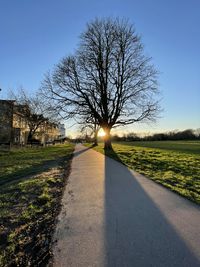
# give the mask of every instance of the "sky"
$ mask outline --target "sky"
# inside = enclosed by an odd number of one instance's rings
[[[116,17],[128,18],[134,25],[144,45],[144,51],[145,55],[152,57],[152,62],[159,71],[159,86],[161,93],[161,105],[163,109],[160,119],[154,124],[134,124],[126,128],[119,128],[118,133],[123,131],[132,132],[160,132],[178,129],[182,130],[190,128],[196,129],[200,127],[200,4],[200,0],[100,0],[0,0],[0,89],[1,87],[0,98],[5,99],[10,88],[15,90],[22,86],[31,93],[38,90],[46,72],[54,67],[60,59],[74,52],[79,42],[79,36],[85,29],[87,23],[98,17]],[[69,127],[72,123],[66,122],[66,134],[73,135],[76,131],[76,127]]]

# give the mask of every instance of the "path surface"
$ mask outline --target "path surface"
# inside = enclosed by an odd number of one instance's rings
[[[59,220],[55,234],[54,257],[54,266],[57,267],[128,267],[160,267],[164,266],[168,267],[183,266],[191,267],[200,266],[200,208],[194,204],[134,172],[117,162],[81,145],[77,145],[74,154],[71,174],[64,194],[62,211],[59,216]]]

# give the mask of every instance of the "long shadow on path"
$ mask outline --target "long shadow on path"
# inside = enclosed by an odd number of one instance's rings
[[[76,151],[73,153],[73,157],[76,157],[82,154],[83,153],[84,153],[88,150],[92,149],[93,146],[89,147],[85,147],[85,148],[78,151]]]
[[[107,157],[105,157],[105,238],[105,266],[110,267],[144,267],[150,266],[157,267],[173,267],[177,266],[184,267],[190,267],[200,266],[200,262],[185,242],[166,218],[162,212],[148,195],[127,167]],[[115,158],[118,158],[116,153]]]

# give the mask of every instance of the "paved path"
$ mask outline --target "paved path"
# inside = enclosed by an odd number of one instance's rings
[[[72,171],[64,194],[62,211],[59,216],[59,220],[55,234],[54,259],[54,266],[65,267],[146,267],[150,266],[155,267],[167,267],[184,266],[191,267],[200,266],[200,208],[194,204],[184,199],[149,180],[139,175],[117,162],[81,145],[77,145],[74,153],[74,157],[72,165]]]

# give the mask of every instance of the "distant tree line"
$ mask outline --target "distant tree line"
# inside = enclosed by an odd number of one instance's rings
[[[117,142],[121,142],[126,141],[124,142],[141,141],[165,141],[192,140],[200,140],[200,128],[195,130],[191,129],[187,129],[183,131],[172,131],[164,133],[158,133],[150,135],[142,136],[133,132],[126,134],[125,133],[121,136],[120,136],[116,134],[111,136],[112,141]],[[92,132],[85,132],[83,131],[80,135],[75,138],[68,137],[67,139],[68,141],[77,142],[81,142],[94,143],[94,138],[92,134]],[[102,140],[105,138],[103,137],[98,137],[98,140]]]
[[[145,136],[141,136],[133,132],[132,133],[124,134],[123,136],[113,135],[112,138],[113,141],[156,141],[178,140],[200,140],[200,129],[195,130],[191,129],[187,129],[183,131],[172,131],[164,133],[158,133],[150,135]]]

